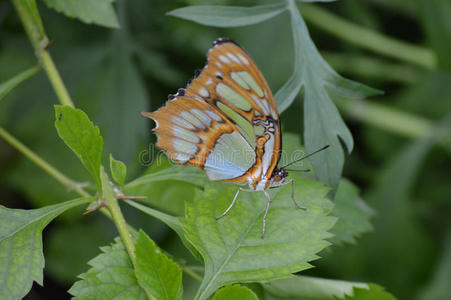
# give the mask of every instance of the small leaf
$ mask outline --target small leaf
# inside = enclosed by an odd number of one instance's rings
[[[237,186],[220,183],[210,183],[205,186],[204,191],[198,191],[195,198],[186,202],[186,219],[183,223],[183,228],[188,239],[201,254],[205,263],[205,275],[196,299],[206,299],[217,289],[227,284],[239,282],[251,282],[289,277],[294,273],[312,267],[308,262],[318,258],[315,254],[330,244],[325,239],[332,236],[327,232],[335,222],[335,218],[326,215],[332,210],[332,204],[326,197],[329,189],[319,182],[295,175],[295,194],[299,204],[307,207],[308,211],[301,211],[294,206],[291,197],[291,187],[287,186],[270,191],[273,202],[269,211],[265,239],[261,238],[263,215],[267,201],[262,192],[248,193],[244,192],[239,195],[235,205],[227,216],[218,221],[214,219],[229,206],[237,190]]]
[[[371,231],[373,228],[369,220],[374,215],[374,211],[360,198],[358,187],[348,180],[344,179],[341,179],[334,198],[334,208],[332,215],[338,218],[338,221],[331,231],[336,236],[331,240],[334,242],[341,243],[345,242],[351,244],[355,244],[355,238],[358,237],[364,233]]]
[[[396,300],[396,298],[391,294],[385,291],[384,288],[376,284],[370,284],[372,283],[368,284],[369,289],[367,288],[354,287],[353,294],[353,296],[349,296],[347,295],[346,294],[344,298],[340,298],[338,299],[349,300]]]
[[[286,8],[285,2],[280,2],[280,3],[250,7],[218,6],[192,6],[176,9],[167,13],[169,15],[196,22],[203,25],[219,27],[233,27],[249,25],[259,23],[274,17],[283,12]]]
[[[177,264],[167,257],[147,235],[142,230],[137,234],[136,245],[136,261],[135,272],[138,282],[150,298],[154,297],[155,299],[168,300],[179,299],[182,294],[182,270]]]
[[[130,200],[126,200],[125,202],[135,208],[140,210],[145,213],[159,220],[164,223],[178,234],[182,242],[193,255],[197,259],[202,262],[202,258],[198,251],[196,250],[186,238],[185,234],[183,230],[181,222],[181,218],[176,217],[172,216],[138,203]]]
[[[62,13],[71,18],[77,18],[83,22],[89,24],[93,23],[102,26],[114,28],[119,28],[119,25],[113,4],[114,0],[63,0],[65,1],[57,0],[43,0],[48,7]]]
[[[55,115],[56,117],[55,126],[61,139],[65,142],[68,147],[72,149],[92,176],[100,193],[102,192],[102,188],[100,176],[101,156],[102,154],[103,140],[100,134],[99,128],[93,124],[82,110],[60,105],[55,105]]]
[[[110,168],[113,180],[121,186],[123,186],[126,178],[127,166],[122,162],[113,158],[112,154],[110,154]]]
[[[307,276],[297,276],[295,277],[273,281],[262,285],[267,292],[278,299],[283,299],[287,298],[292,299],[300,299],[311,300],[315,299],[328,300],[334,300],[336,297],[341,298],[347,295],[352,296],[354,287],[355,288],[369,289],[368,285],[364,283],[318,278]]]
[[[213,297],[212,300],[227,300],[231,299],[238,300],[258,300],[258,298],[254,292],[250,289],[244,286],[236,285],[229,285],[217,291]]]
[[[295,56],[294,71],[292,76],[286,84],[274,96],[280,112],[289,107],[302,86],[304,90],[304,133],[305,145],[308,152],[312,152],[326,145],[331,145],[329,149],[311,158],[317,177],[331,187],[335,188],[340,178],[344,162],[345,151],[341,146],[340,138],[345,145],[348,152],[352,152],[353,144],[352,136],[342,119],[337,109],[331,100],[331,96],[353,98],[361,98],[379,93],[378,91],[355,82],[346,79],[337,74],[320,55],[310,37],[306,26],[294,2],[289,2],[289,10],[291,14],[291,22],[293,33]]]
[[[68,292],[76,299],[94,299],[98,300],[121,299],[134,299],[143,300],[147,299],[146,293],[138,284],[130,258],[119,236],[112,245],[100,248],[104,252],[87,263],[92,267],[85,273],[79,275],[80,280],[74,283]]]
[[[133,188],[141,185],[145,185],[154,182],[172,180],[182,181],[196,185],[201,186],[207,183],[208,179],[203,171],[196,168],[183,166],[173,166],[175,167],[165,169],[154,173],[147,174],[136,179],[128,183],[124,188]]]
[[[21,83],[35,74],[41,69],[40,65],[37,65],[22,72],[18,74],[6,81],[2,83],[0,83],[0,100],[6,96],[9,92]]]
[[[0,205],[0,271],[2,275],[2,279],[0,282],[0,299],[20,299],[24,297],[31,288],[34,281],[43,286],[43,277],[44,259],[42,247],[42,230],[56,217],[68,209],[93,200],[94,199],[81,198],[33,210],[9,209]]]

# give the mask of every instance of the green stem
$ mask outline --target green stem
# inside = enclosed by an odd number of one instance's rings
[[[76,191],[80,195],[84,197],[89,197],[90,195],[74,181],[69,178],[63,174],[47,162],[37,155],[13,136],[7,132],[4,128],[0,127],[0,136],[28,158],[44,170],[51,176],[61,183],[67,188]]]
[[[107,207],[116,226],[122,239],[133,264],[135,264],[136,259],[135,248],[134,242],[130,233],[129,234],[128,226],[121,211],[115,194],[111,183],[103,167],[101,167],[101,176],[103,192],[104,199]]]
[[[428,49],[397,40],[379,33],[352,23],[325,10],[313,5],[303,4],[300,9],[303,16],[310,23],[336,36],[354,44],[381,54],[430,69],[436,68],[436,58],[433,52]]]
[[[50,44],[50,42],[45,34],[42,24],[42,21],[37,10],[35,0],[29,0],[25,1],[21,0],[12,0],[13,3],[21,20],[27,34],[34,48],[36,57],[46,72],[48,77],[55,92],[56,93],[61,104],[75,107],[58,71],[47,49]]]
[[[202,280],[203,278],[193,270],[189,267],[187,266],[181,265],[181,267],[185,273],[186,273],[198,281],[202,282]]]
[[[428,120],[406,112],[368,101],[360,100],[338,99],[338,96],[334,101],[338,108],[351,117],[371,125],[373,125],[387,131],[416,139],[428,136],[434,127],[433,123]],[[450,141],[444,141],[438,143],[446,148],[449,148]]]

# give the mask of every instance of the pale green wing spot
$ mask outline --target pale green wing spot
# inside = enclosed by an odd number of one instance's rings
[[[243,71],[240,71],[242,72],[231,72],[231,78],[239,85],[243,88],[247,90],[249,90],[252,88],[245,82],[240,75],[240,73],[247,72]]]
[[[209,154],[205,163],[204,168],[210,180],[221,180],[232,179],[241,176],[254,165],[256,159],[254,150],[238,132],[233,132],[229,133],[226,133],[220,136],[217,140],[215,146]]]
[[[180,138],[188,141],[194,143],[200,143],[201,140],[200,139],[196,134],[189,130],[177,126],[173,126],[173,135]]]
[[[238,128],[243,136],[253,149],[256,145],[255,136],[253,127],[251,123],[233,110],[229,107],[218,101],[217,105],[220,110],[235,123]]]
[[[244,82],[245,82],[254,90],[257,95],[261,98],[264,96],[263,90],[261,88],[254,79],[249,73],[245,71],[237,72],[240,74],[238,74]]]
[[[218,83],[216,87],[216,92],[222,97],[237,107],[243,110],[248,111],[251,109],[251,104],[243,97],[231,88],[225,84],[223,83]]]
[[[182,140],[178,139],[174,139],[173,141],[173,145],[176,150],[177,151],[189,154],[194,154],[197,152],[198,148],[193,144],[189,142]]]
[[[254,129],[255,135],[260,136],[264,134],[265,130],[264,126],[262,125],[257,125],[253,127],[255,128]]]
[[[182,112],[179,116],[185,119],[198,128],[204,129],[205,127],[201,121],[196,117],[192,114],[186,111]]]

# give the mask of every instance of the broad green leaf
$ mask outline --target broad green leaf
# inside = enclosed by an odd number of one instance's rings
[[[119,24],[113,4],[114,0],[94,0],[96,1],[88,0],[43,0],[47,6],[71,18],[77,18],[83,22],[91,25],[91,23],[107,27],[115,28],[119,28]]]
[[[180,299],[182,292],[182,270],[177,264],[167,257],[149,237],[141,230],[138,234],[136,240],[135,250],[136,256],[135,274],[138,280],[139,285],[145,290],[150,299],[153,297],[159,300],[171,300]]]
[[[213,300],[227,300],[231,299],[238,300],[258,300],[258,298],[254,292],[250,289],[244,286],[236,285],[230,285],[223,288],[222,288],[215,293],[212,299]]]
[[[121,186],[123,186],[125,182],[127,169],[126,165],[121,161],[117,160],[116,161],[113,157],[111,153],[110,156],[110,168],[113,180]]]
[[[388,292],[384,290],[384,288],[376,284],[368,284],[369,289],[365,288],[355,287],[353,292],[353,296],[351,296],[345,295],[345,297],[339,299],[350,300],[396,300],[396,299],[393,295]]]
[[[133,188],[141,185],[145,185],[154,182],[172,180],[182,181],[196,185],[201,186],[209,181],[204,172],[196,168],[183,166],[175,166],[157,172],[144,175],[126,184],[125,188]]]
[[[344,162],[345,151],[341,145],[340,138],[345,145],[348,152],[352,152],[353,144],[352,136],[342,119],[337,109],[331,100],[331,97],[360,98],[379,93],[376,90],[346,79],[337,74],[320,55],[310,37],[306,26],[293,0],[289,0],[289,7],[293,34],[295,54],[294,72],[288,82],[276,93],[275,100],[281,112],[291,105],[302,86],[304,91],[304,133],[305,145],[308,152],[312,152],[326,145],[331,145],[329,149],[311,158],[316,174],[320,180],[332,187],[336,187],[340,178]]]
[[[10,209],[0,205],[0,272],[2,276],[0,283],[0,299],[20,299],[26,295],[31,288],[34,281],[43,286],[43,277],[44,259],[42,247],[42,231],[54,218],[68,209],[93,200],[91,199],[81,198],[54,205],[32,210]]]
[[[422,19],[426,35],[432,47],[436,52],[440,66],[451,70],[451,59],[449,54],[451,51],[451,45],[450,41],[451,37],[450,16],[451,12],[451,2],[447,0],[438,0],[434,1],[422,0],[416,0],[419,4],[419,9]]]
[[[203,25],[219,27],[233,27],[249,25],[259,23],[276,16],[281,13],[287,8],[284,2],[279,3],[249,7],[219,6],[192,6],[181,8],[168,12],[169,15],[196,22]]]
[[[262,192],[241,193],[229,214],[218,221],[215,220],[230,204],[237,190],[238,186],[221,183],[212,183],[205,185],[204,191],[198,191],[195,198],[186,202],[186,220],[182,223],[187,238],[202,255],[205,265],[205,274],[196,299],[207,299],[217,289],[227,284],[239,282],[251,282],[289,277],[294,273],[311,267],[309,262],[319,257],[315,254],[330,244],[325,239],[332,236],[327,232],[335,222],[335,218],[327,216],[332,211],[332,204],[326,197],[329,189],[319,182],[295,175],[295,194],[298,203],[308,208],[307,212],[297,209],[291,200],[291,187],[287,186],[271,191],[272,203],[268,214],[265,238],[261,239],[262,227],[262,220],[267,201]]]
[[[445,241],[445,246],[443,252],[441,256],[437,261],[436,269],[428,285],[423,289],[418,298],[420,300],[438,300],[451,299],[450,279],[451,277],[451,232],[449,232],[447,237]]]
[[[196,250],[186,238],[185,234],[183,230],[181,222],[181,218],[172,216],[159,211],[138,203],[130,200],[124,201],[131,206],[155,218],[156,218],[164,223],[169,227],[176,232],[185,246],[192,253],[194,257],[200,261],[202,261],[202,258],[198,251]]]
[[[122,30],[118,30],[113,32],[109,48],[110,52],[106,61],[105,59],[105,72],[102,76],[98,90],[99,95],[97,100],[100,106],[99,115],[96,121],[102,124],[102,133],[106,148],[110,149],[114,156],[124,162],[130,167],[130,163],[143,163],[137,160],[137,153],[143,145],[143,141],[148,135],[148,125],[140,113],[147,110],[149,99],[143,81],[133,60],[133,54],[127,32]]]
[[[93,124],[82,110],[60,105],[55,105],[55,118],[56,116],[55,126],[61,139],[65,142],[68,147],[72,149],[92,176],[100,193],[102,192],[102,187],[100,177],[101,158],[103,145],[103,140],[100,134],[99,128]]]
[[[366,283],[364,283],[326,279],[307,276],[297,276],[292,278],[277,280],[262,285],[268,293],[277,299],[293,299],[316,300],[334,300],[337,298],[342,298],[346,295],[352,296],[354,288],[370,289]]]
[[[147,299],[146,293],[139,285],[136,278],[133,267],[128,254],[119,236],[111,246],[101,247],[102,253],[87,263],[92,267],[85,273],[79,275],[80,280],[74,283],[68,292],[76,299],[94,299],[98,300],[119,299],[132,299],[143,300]]]
[[[35,74],[41,69],[40,65],[37,65],[22,72],[16,75],[10,79],[2,83],[0,83],[0,100],[6,96],[9,92],[21,83]]]
[[[355,238],[358,237],[364,233],[371,231],[373,228],[369,220],[374,215],[374,211],[359,197],[359,188],[347,179],[341,179],[338,186],[337,191],[334,197],[334,208],[332,215],[339,219],[331,231],[336,236],[331,240],[334,242],[355,244]]]

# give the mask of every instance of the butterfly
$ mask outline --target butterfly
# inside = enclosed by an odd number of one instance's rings
[[[282,138],[280,120],[276,105],[270,89],[262,74],[252,59],[237,43],[227,38],[218,38],[212,45],[207,54],[207,63],[203,69],[196,71],[195,76],[184,89],[179,89],[176,94],[170,95],[166,104],[155,112],[141,114],[154,120],[156,124],[154,131],[158,138],[156,146],[164,151],[171,160],[178,164],[195,166],[205,171],[210,180],[231,182],[242,185],[248,184],[248,189],[240,187],[226,211],[215,219],[220,219],[228,213],[235,203],[240,191],[262,191],[268,199],[263,218],[262,238],[264,238],[266,227],[266,220],[271,202],[271,198],[267,190],[292,183],[292,198],[296,207],[305,210],[306,208],[298,205],[294,197],[294,184],[292,179],[287,179],[288,174],[285,168],[277,168],[281,155]]]

